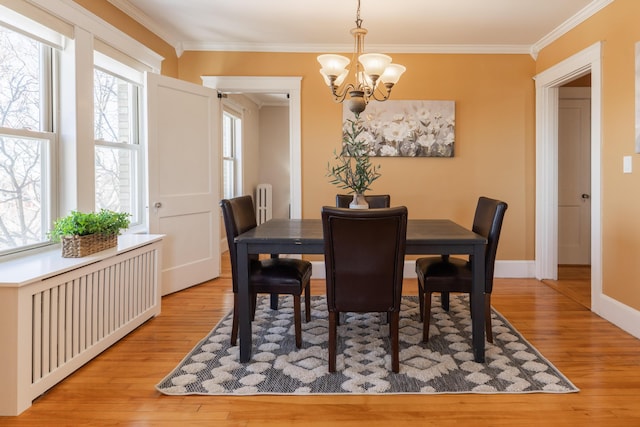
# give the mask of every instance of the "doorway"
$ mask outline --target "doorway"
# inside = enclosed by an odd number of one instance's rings
[[[536,251],[535,259],[536,279],[558,280],[558,142],[559,88],[572,80],[590,74],[591,78],[591,136],[590,140],[591,170],[589,199],[591,204],[590,245],[591,277],[591,309],[597,313],[602,294],[601,202],[601,163],[600,159],[601,145],[601,94],[602,90],[601,61],[601,44],[597,43],[537,75],[536,80]]]
[[[553,287],[570,298],[590,309],[591,283],[590,267],[591,263],[591,202],[590,197],[591,167],[590,163],[591,125],[591,74],[589,73],[562,85],[559,89],[558,130],[558,280],[553,282]]]
[[[302,218],[301,170],[301,100],[300,96],[301,88],[301,77],[282,77],[202,76],[203,85],[223,92],[263,94],[272,93],[286,93],[289,97],[289,151],[290,197],[290,217],[294,219]]]

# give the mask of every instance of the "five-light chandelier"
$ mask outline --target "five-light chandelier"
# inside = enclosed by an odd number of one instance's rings
[[[351,61],[345,56],[333,54],[325,54],[318,56],[317,60],[321,65],[320,72],[330,89],[335,102],[340,103],[346,100],[349,109],[356,115],[365,110],[366,106],[370,100],[385,101],[389,98],[392,89],[406,68],[400,64],[391,64],[392,58],[387,55],[376,53],[364,53],[364,38],[367,33],[366,29],[362,27],[362,20],[360,16],[360,0],[358,0],[356,22],[356,28],[351,29],[351,33],[354,37],[355,41],[354,53]],[[354,63],[353,83],[345,83],[350,71],[347,67],[350,62]]]

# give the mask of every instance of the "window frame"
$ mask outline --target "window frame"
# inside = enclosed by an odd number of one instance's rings
[[[32,40],[39,44],[39,86],[40,96],[39,123],[40,129],[18,128],[11,128],[0,126],[0,136],[40,141],[40,229],[42,240],[38,242],[4,249],[0,249],[0,256],[18,254],[27,251],[50,246],[53,242],[45,236],[53,223],[53,219],[58,210],[58,182],[57,178],[59,169],[58,153],[57,112],[58,88],[57,81],[59,66],[59,52],[58,45],[42,37],[43,31],[41,27],[32,23],[26,24],[24,29],[18,28],[0,20],[0,27]],[[54,33],[50,31],[49,36],[54,38]]]
[[[225,169],[224,165],[225,161],[229,161],[233,162],[233,197],[239,196],[243,193],[242,172],[242,155],[243,123],[243,115],[227,105],[223,105],[222,112],[222,159],[223,165],[222,190],[224,196],[225,188]],[[226,126],[224,124],[225,117],[230,117],[232,121],[231,132],[231,144],[232,156],[229,157],[224,155],[225,135]]]
[[[135,170],[131,178],[135,181],[131,188],[133,193],[132,212],[130,231],[139,231],[146,230],[147,224],[145,212],[146,201],[145,180],[146,173],[145,148],[143,135],[144,131],[143,110],[143,73],[117,61],[95,50],[94,57],[93,76],[96,70],[109,75],[128,84],[129,92],[129,129],[128,142],[120,142],[95,139],[95,111],[94,115],[94,162],[96,158],[98,148],[128,151],[133,157]],[[94,199],[97,199],[97,188],[94,192]],[[94,170],[94,180],[97,178]]]

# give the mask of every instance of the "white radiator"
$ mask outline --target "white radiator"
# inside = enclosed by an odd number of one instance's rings
[[[16,340],[16,348],[11,349],[10,357],[17,366],[0,367],[13,371],[12,381],[7,378],[0,386],[0,398],[5,401],[0,406],[0,415],[17,415],[29,406],[33,400],[147,320],[160,312],[159,271],[161,240],[125,251],[96,254],[95,262],[17,287],[18,293],[0,292],[5,297],[11,295],[17,299],[12,302],[2,301],[14,305],[17,312],[14,324],[3,324],[2,339],[6,341]],[[5,286],[0,291],[10,291]]]
[[[258,225],[259,225],[271,219],[272,219],[272,184],[258,184],[256,192],[256,220]]]

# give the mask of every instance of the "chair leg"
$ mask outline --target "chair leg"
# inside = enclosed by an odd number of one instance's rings
[[[420,280],[420,277],[418,280],[418,292],[419,306],[420,308],[419,313],[420,321],[423,322],[424,320],[424,289],[423,284]]]
[[[238,328],[238,320],[239,316],[238,311],[238,294],[234,293],[233,313],[232,318],[232,327],[230,343],[233,346],[235,346],[237,342]]]
[[[251,304],[251,321],[255,320],[255,314],[257,303],[257,293],[255,293],[252,295]]]
[[[306,322],[310,322],[311,320],[311,313],[310,288],[310,284],[306,284],[308,285],[305,288],[305,318]]]
[[[337,312],[329,312],[329,325],[328,360],[329,366],[328,368],[329,372],[336,372],[336,356],[337,322],[337,316],[340,314]]]
[[[423,323],[423,342],[428,342],[429,338],[430,315],[431,307],[431,292],[425,292],[423,300],[425,313]]]
[[[279,295],[280,294],[275,293],[274,294],[270,294],[270,306],[272,310],[276,310],[278,309]]]
[[[387,313],[390,318],[390,335],[392,350],[392,370],[395,374],[399,372],[399,312],[396,311],[392,312]]]
[[[301,306],[300,295],[293,295],[294,303],[294,321],[295,339],[297,348],[301,348],[302,344],[301,327]]]
[[[491,314],[491,294],[487,293],[485,296],[485,321],[486,337],[488,342],[493,343],[492,329]]]
[[[449,311],[450,305],[450,296],[449,292],[441,292],[441,304],[442,308],[446,311]]]

